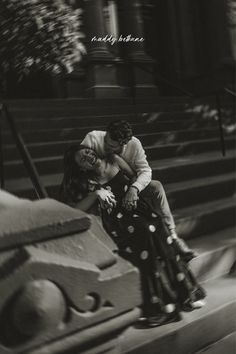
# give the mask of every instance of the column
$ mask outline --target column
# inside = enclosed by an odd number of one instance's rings
[[[131,40],[127,42],[123,42],[125,47],[126,58],[132,67],[133,73],[134,85],[135,97],[156,96],[158,93],[157,88],[153,81],[154,74],[153,73],[153,67],[154,61],[146,54],[145,49],[145,39],[141,9],[141,4],[140,0],[122,0],[123,23],[123,27],[121,35],[123,38],[130,35],[131,37]],[[135,42],[132,38],[137,39]]]
[[[231,0],[227,0],[226,3],[227,24],[228,33],[226,33],[226,39],[228,34],[229,34],[230,49],[229,52],[228,57],[225,61],[229,63],[233,66],[234,62],[235,64],[236,56],[236,5],[235,1]]]
[[[127,56],[131,59],[137,61],[142,61],[142,62],[146,61],[151,62],[151,60],[145,52],[145,47],[144,43],[145,41],[143,30],[143,23],[141,13],[141,5],[139,0],[131,0],[127,1],[123,0],[123,6],[124,26],[125,34],[122,34],[123,37],[130,35],[134,38],[143,38],[144,40],[139,42],[133,42],[131,41],[127,47]]]
[[[197,35],[195,25],[194,16],[196,4],[189,2],[189,0],[183,0],[178,3],[176,10],[177,14],[179,17],[179,26],[177,29],[179,33],[180,37],[181,45],[181,51],[180,55],[181,59],[181,69],[183,77],[187,78],[196,75],[198,71],[196,60],[197,56],[196,49],[196,43]]]
[[[108,49],[107,43],[101,40],[106,36],[105,30],[105,26],[103,10],[103,0],[85,0],[85,14],[86,34],[88,42],[88,51],[89,59],[91,60],[96,59],[94,60],[103,59],[112,60],[113,58]]]
[[[87,95],[97,98],[114,98],[123,96],[122,88],[118,85],[117,70],[116,63],[117,65],[117,58],[109,51],[108,44],[104,39],[111,34],[106,33],[105,25],[105,21],[103,9],[104,4],[103,0],[85,0],[85,20],[88,54],[88,69],[87,74],[88,84]]]

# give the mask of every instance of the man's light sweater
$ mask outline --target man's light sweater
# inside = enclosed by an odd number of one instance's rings
[[[140,141],[136,137],[132,137],[132,139],[125,145],[124,145],[122,153],[120,155],[130,166],[137,174],[137,179],[132,185],[138,188],[140,193],[150,182],[152,177],[152,172],[150,167],[147,161],[145,152]],[[88,133],[82,142],[82,144],[86,146],[95,150],[98,155],[102,158],[106,156],[104,145],[104,140],[106,133],[105,131],[98,131],[94,130],[94,131]]]

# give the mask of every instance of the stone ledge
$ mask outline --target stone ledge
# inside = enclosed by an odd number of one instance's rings
[[[21,245],[32,243],[34,243],[52,238],[59,237],[86,230],[90,227],[91,223],[90,217],[85,213],[79,210],[76,210],[54,200],[50,199],[44,199],[36,201],[22,200],[10,195],[6,197],[6,202],[1,201],[0,218],[0,223],[1,227],[0,232],[0,250],[9,249]],[[5,197],[7,193],[0,191],[0,197]]]

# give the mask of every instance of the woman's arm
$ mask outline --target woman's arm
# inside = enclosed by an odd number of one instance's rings
[[[103,188],[96,190],[93,192],[91,192],[80,201],[76,203],[75,203],[74,207],[81,210],[86,212],[87,211],[92,207],[96,200],[99,200],[100,203],[102,208],[112,208],[116,203],[114,194],[110,191]]]
[[[116,154],[115,153],[113,157],[114,159],[114,160],[118,165],[121,171],[122,170],[126,175],[126,176],[130,178],[131,179],[136,176],[135,172],[133,170],[130,166],[123,158]]]
[[[96,201],[97,200],[97,196],[96,191],[94,192],[92,192],[87,195],[81,200],[78,202],[74,203],[74,205],[70,205],[77,209],[79,209],[85,212],[89,210]]]

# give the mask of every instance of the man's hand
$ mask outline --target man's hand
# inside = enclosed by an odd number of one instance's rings
[[[116,200],[114,194],[110,191],[103,188],[102,188],[96,191],[96,193],[98,198],[100,202],[100,204],[103,209],[107,209],[112,208],[116,206]]]
[[[133,210],[137,208],[137,203],[139,198],[138,195],[138,190],[134,187],[131,186],[125,195],[122,202],[123,207],[127,210]]]

